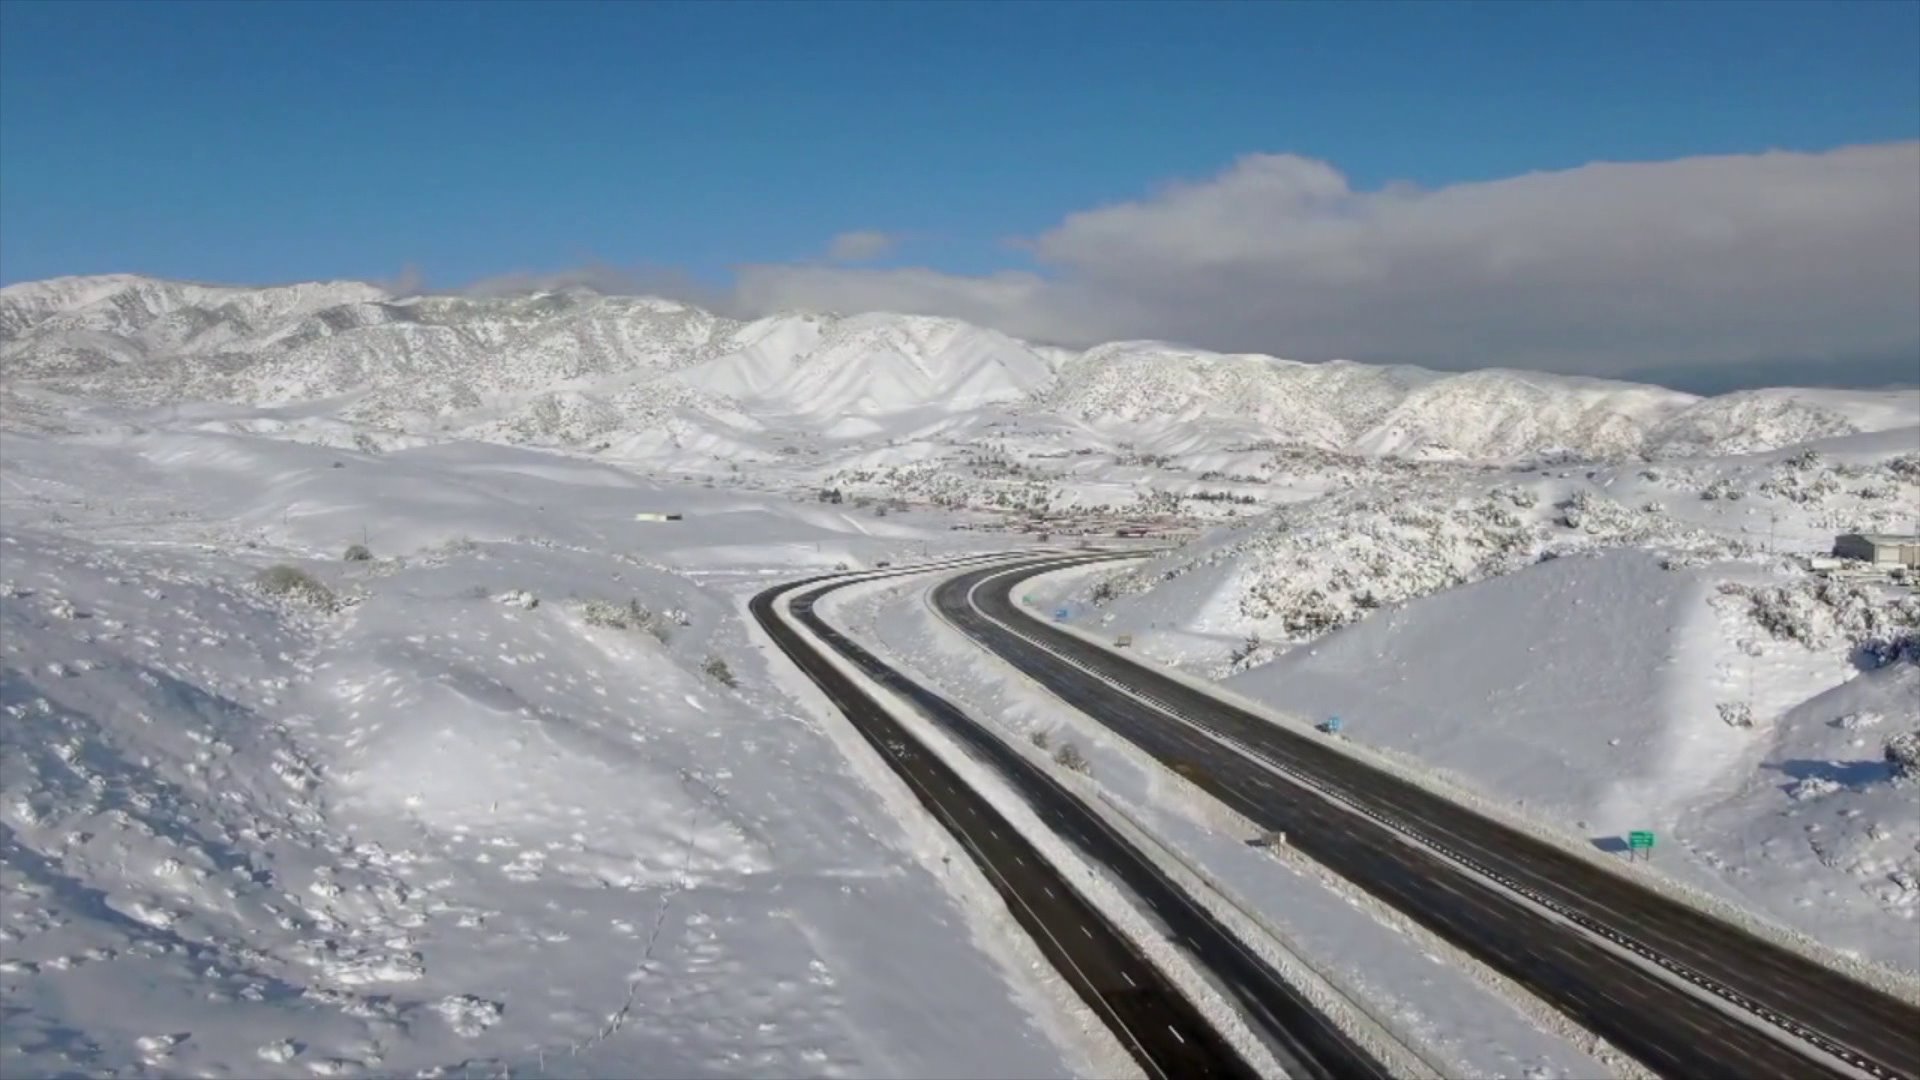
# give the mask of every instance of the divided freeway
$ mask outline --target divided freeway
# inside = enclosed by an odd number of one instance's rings
[[[751,614],[778,647],[814,682],[971,857],[1048,961],[1114,1032],[1121,1043],[1151,1077],[1252,1077],[1257,1074],[1164,974],[1065,880],[986,799],[969,789],[962,779],[774,610],[780,594],[841,577],[832,575],[763,590],[749,602]],[[805,608],[835,585],[825,584],[804,594]]]
[[[1019,581],[1067,564],[1057,559],[965,571],[935,589],[935,604],[950,622],[1063,699],[1129,740],[1261,827],[1285,830],[1293,846],[1500,971],[1664,1076],[1729,1078],[1851,1076],[1920,1078],[1920,1009],[1345,754],[1031,617],[1015,605],[1009,593]]]
[[[1265,1038],[1288,1075],[1299,1078],[1383,1078],[1389,1075],[1368,1052],[1351,1040],[1264,960],[1248,949],[1206,909],[1198,904],[1147,855],[1112,828],[1102,815],[1054,779],[1052,775],[946,699],[910,680],[821,619],[813,607],[818,598],[849,583],[840,581],[799,593],[789,601],[789,610],[806,629],[880,685],[912,703],[976,760],[991,768],[1021,795],[1044,823],[1097,864],[1105,867],[1163,922],[1170,937],[1188,951],[1238,1003],[1244,1015]]]

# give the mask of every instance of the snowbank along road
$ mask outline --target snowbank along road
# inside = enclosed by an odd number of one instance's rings
[[[1386,1077],[1387,1071],[1201,905],[1197,903],[1146,854],[1112,828],[1104,818],[1035,763],[949,701],[903,675],[826,623],[812,608],[820,597],[853,582],[839,581],[797,593],[790,601],[790,611],[811,634],[847,659],[864,674],[909,701],[977,759],[991,767],[1038,812],[1044,822],[1094,862],[1106,868],[1164,923],[1169,939],[1180,943],[1236,999],[1252,1025],[1262,1034],[1290,1077]]]
[[[1021,612],[1009,594],[1019,581],[1065,564],[1057,560],[968,570],[937,587],[935,601],[948,619],[990,650],[1262,827],[1284,830],[1293,845],[1504,973],[1663,1075],[1730,1078],[1831,1076],[1920,1077],[1920,1011],[1834,971],[1355,759]]]
[[[906,784],[938,823],[968,852],[1040,950],[1104,1022],[1150,1077],[1250,1077],[1256,1074],[1188,999],[984,799],[875,701],[776,609],[784,594],[802,592],[791,602],[791,616],[805,618],[817,596],[834,588],[822,582],[864,580],[872,575],[829,575],[781,585],[757,594],[749,604],[754,618],[789,659],[805,672]]]

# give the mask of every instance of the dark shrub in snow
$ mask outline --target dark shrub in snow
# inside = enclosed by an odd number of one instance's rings
[[[257,579],[258,588],[269,595],[287,598],[329,611],[336,609],[337,601],[331,590],[303,570],[290,565],[280,564],[267,568]]]
[[[1089,768],[1089,763],[1077,746],[1070,742],[1060,744],[1052,756],[1055,763],[1065,768],[1078,772],[1086,773]]]
[[[1885,759],[1894,766],[1897,775],[1903,778],[1912,778],[1920,775],[1920,730],[1897,733],[1887,739],[1884,752]]]

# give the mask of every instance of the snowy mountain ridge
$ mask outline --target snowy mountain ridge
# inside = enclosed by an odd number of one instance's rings
[[[1349,362],[1305,363],[1252,354],[1225,355],[1157,342],[1115,342],[1076,352],[1035,345],[956,320],[916,315],[789,313],[743,323],[673,300],[605,295],[579,287],[512,297],[397,296],[358,281],[241,289],[116,275],[24,283],[0,289],[0,369],[10,382],[140,406],[206,401],[269,407],[342,400],[341,420],[391,430],[566,444],[646,433],[670,414],[684,426],[726,430],[781,417],[850,438],[886,436],[892,418],[997,411],[1069,421],[1099,435],[1143,444],[1249,440],[1368,455],[1508,462],[1552,455],[1591,458],[1754,452],[1821,438],[1920,424],[1920,393],[1765,389],[1704,398],[1658,387],[1580,377],[1490,369],[1457,374]]]

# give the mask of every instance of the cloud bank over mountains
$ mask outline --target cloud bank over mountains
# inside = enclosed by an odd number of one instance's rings
[[[706,281],[672,267],[595,264],[561,272],[501,275],[452,291],[490,297],[577,285],[608,293],[664,295],[742,319],[783,311],[894,312],[954,317],[1035,341],[1080,347],[1116,340],[1156,339],[1227,352],[1257,352],[1304,360],[1345,359],[1461,370],[1504,367],[1657,382],[1704,394],[1762,385],[1913,386],[1920,377],[1920,141],[1807,153],[1778,151],[1643,163],[1609,163],[1429,189],[1400,184],[1363,192],[1330,163],[1290,154],[1249,154],[1209,179],[1173,182],[1142,198],[1075,212],[1039,235],[1010,240],[1008,269],[972,276],[912,265],[909,234],[865,228],[831,235],[817,260],[737,265],[731,283]]]
[[[1333,165],[1293,155],[1250,155],[1208,180],[1174,183],[1144,198],[1074,213],[1043,234],[1022,240],[1037,268],[966,277],[926,269],[777,264],[740,267],[732,305],[747,314],[782,309],[895,310],[955,316],[1030,338],[1078,346],[1114,339],[1151,338],[1307,359],[1348,358],[1454,368],[1505,366],[1609,376],[1681,373],[1690,379],[1739,382],[1742,367],[1804,369],[1804,381],[1823,381],[1823,368],[1846,369],[1846,381],[1920,380],[1920,142],[1811,153],[1775,152],[1631,164],[1606,163],[1427,190],[1404,186],[1358,192]]]

